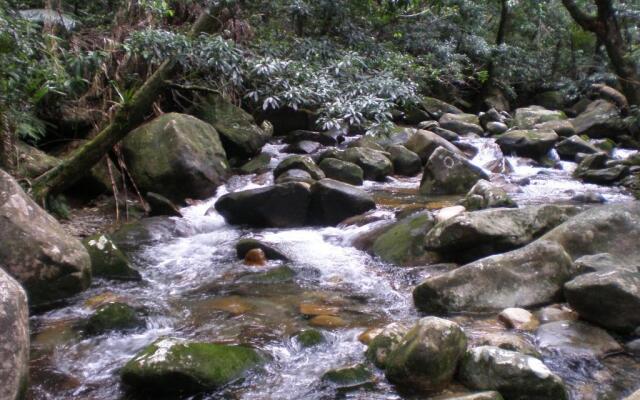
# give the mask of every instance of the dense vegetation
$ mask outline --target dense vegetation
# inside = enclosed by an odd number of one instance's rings
[[[258,115],[286,108],[317,114],[320,127],[327,129],[340,126],[363,126],[369,130],[386,129],[395,109],[405,109],[424,95],[434,95],[469,109],[529,104],[535,100],[544,105],[571,104],[596,81],[618,86],[634,104],[638,92],[637,69],[640,59],[640,4],[636,1],[530,1],[400,0],[313,1],[295,0],[233,1],[104,0],[95,2],[2,0],[0,48],[0,103],[6,143],[14,132],[22,139],[42,145],[56,145],[84,137],[108,123],[114,112],[131,101],[134,93],[165,59],[177,60],[179,69],[155,103],[156,111],[184,110],[197,92],[217,91]],[[205,9],[211,9],[217,23],[211,33],[188,36],[188,28]],[[595,23],[608,6],[612,11],[612,26],[604,33],[597,30]],[[611,44],[605,35],[619,35]]]

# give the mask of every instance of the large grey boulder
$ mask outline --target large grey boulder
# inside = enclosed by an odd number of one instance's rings
[[[196,105],[195,110],[195,116],[212,125],[218,132],[225,150],[229,157],[237,157],[241,159],[245,159],[257,155],[269,138],[269,134],[256,125],[253,117],[248,113],[218,95],[212,95]]]
[[[395,174],[405,176],[416,176],[422,169],[422,160],[417,154],[403,146],[399,145],[392,145],[387,148],[387,152],[389,153],[389,157],[393,164]]]
[[[435,150],[439,147],[443,147],[452,152],[461,155],[463,154],[456,146],[440,136],[428,130],[417,130],[410,136],[409,140],[405,143],[405,147],[418,155],[422,161],[423,164],[426,163]]]
[[[453,322],[435,317],[425,317],[409,330],[398,345],[391,351],[386,359],[385,375],[392,382],[407,388],[422,391],[436,391],[446,386],[454,376],[459,360],[465,352],[467,345],[467,338],[460,326]]]
[[[505,154],[515,154],[522,157],[526,157],[539,160],[546,156],[550,150],[554,148],[555,143],[559,140],[559,136],[554,131],[548,130],[544,131],[532,130],[513,130],[500,135],[497,140],[497,143]]]
[[[522,208],[499,208],[463,213],[438,224],[426,235],[424,243],[426,249],[440,252],[446,255],[451,255],[453,259],[467,261],[510,250],[525,245],[566,221],[577,212],[573,206],[561,206],[549,205],[547,206],[533,206]]]
[[[581,275],[565,284],[565,295],[570,305],[584,319],[612,330],[626,333],[634,331],[640,324],[640,276],[640,272],[624,270],[605,270]]]
[[[0,339],[0,383],[0,399],[15,400],[22,399],[26,393],[27,385],[29,361],[29,329],[27,297],[21,285],[0,268]]]
[[[311,192],[309,186],[303,183],[292,182],[268,187],[228,193],[221,197],[215,204],[215,208],[225,219],[228,223],[236,225],[247,225],[255,227],[290,227],[301,226],[306,223],[309,205],[311,200]]]
[[[531,106],[529,107],[519,108],[515,111],[514,122],[514,126],[522,130],[533,129],[535,125],[536,125],[553,121],[566,120],[566,116],[563,112],[559,111],[545,109],[544,107],[538,106]]]
[[[360,189],[349,184],[331,179],[322,179],[311,186],[311,201],[308,216],[310,222],[320,225],[336,225],[348,218],[362,214],[377,207],[371,195]]]
[[[360,147],[355,147],[353,148],[349,148],[344,151],[337,154],[335,158],[356,164],[362,168],[364,175],[364,180],[383,181],[385,178],[393,173],[393,165],[386,152]]]
[[[285,172],[293,169],[305,171],[309,174],[312,179],[317,180],[325,178],[325,174],[315,163],[311,157],[304,155],[296,155],[288,157],[279,163],[273,171],[274,179],[276,179]]]
[[[488,174],[459,154],[451,151],[443,147],[438,147],[432,154],[424,168],[424,172],[420,187],[420,193],[426,195],[431,195],[466,194],[480,179],[489,180]]]
[[[441,314],[449,312],[501,310],[510,307],[520,307],[525,308],[561,300],[563,284],[573,276],[573,264],[568,254],[556,243],[538,240],[522,248],[506,253],[485,258],[446,273],[428,278],[416,287],[413,292],[414,303],[419,310],[430,313]]]
[[[152,192],[160,194],[177,203],[182,203],[187,198],[204,199],[212,196],[226,177],[229,167],[225,151],[215,128],[209,124],[194,117],[184,114],[170,113],[161,116],[129,133],[123,141],[123,152],[128,169],[141,192]]]
[[[473,114],[454,114],[448,113],[443,115],[439,120],[440,126],[444,129],[452,131],[460,135],[467,135],[472,134],[479,135],[483,135],[484,131],[480,124],[479,118]]]
[[[621,135],[628,134],[628,129],[621,116],[618,108],[616,105],[605,100],[597,100],[588,105],[585,111],[578,115],[572,122],[575,127],[577,135],[585,135],[591,138],[605,138],[616,139]]]
[[[556,144],[555,148],[561,158],[569,160],[575,160],[576,155],[579,153],[588,154],[593,154],[602,151],[596,147],[580,137],[581,136],[574,135],[570,137],[563,140]]]
[[[0,265],[24,286],[28,294],[30,307],[45,306],[75,294],[87,288],[91,280],[90,257],[80,241],[69,235],[55,219],[35,203],[9,174],[0,170],[0,244]]]
[[[441,100],[431,97],[424,97],[420,103],[421,108],[425,110],[433,119],[439,119],[445,114],[461,114],[464,112],[456,107]]]
[[[383,328],[378,335],[375,336],[369,344],[366,353],[366,357],[378,367],[385,369],[387,358],[392,351],[393,351],[401,344],[404,337],[410,329],[410,327],[404,324],[398,323],[391,323]]]
[[[468,387],[480,390],[497,390],[507,400],[567,400],[569,396],[562,380],[557,375],[553,374],[543,362],[536,358],[519,353],[489,346],[481,346],[468,351],[462,360],[459,373],[460,380]]]
[[[353,163],[344,161],[334,158],[324,158],[319,164],[320,169],[322,170],[327,178],[333,179],[354,185],[363,185],[364,175],[363,170],[357,165]]]

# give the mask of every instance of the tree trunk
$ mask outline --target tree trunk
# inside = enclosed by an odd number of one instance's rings
[[[617,75],[621,86],[626,97],[631,104],[640,105],[640,76],[637,71],[636,66],[626,55],[625,45],[611,0],[595,0],[598,12],[596,16],[590,16],[580,9],[574,0],[561,0],[575,21],[584,29],[594,33],[604,46],[611,62],[612,67]]]
[[[0,168],[13,175],[15,173],[16,165],[16,156],[14,132],[12,130],[8,120],[4,112],[0,108]]]
[[[508,0],[501,0],[501,14],[495,43],[497,48],[498,47],[505,43],[507,28],[509,20],[509,13]],[[497,87],[497,77],[495,61],[492,57],[487,67],[487,79],[482,88],[480,95],[480,101],[484,102],[485,98],[490,95],[492,90]]]
[[[71,186],[86,174],[94,165],[100,161],[107,152],[145,119],[165,85],[165,81],[173,74],[176,68],[176,61],[168,59],[160,66],[135,93],[132,99],[118,110],[109,125],[101,131],[91,140],[78,149],[75,153],[58,166],[50,170],[34,181],[32,188],[32,196],[39,202],[44,202],[49,194],[55,194]],[[204,32],[211,32],[219,25],[209,12],[204,12],[194,24],[189,34],[194,36]]]

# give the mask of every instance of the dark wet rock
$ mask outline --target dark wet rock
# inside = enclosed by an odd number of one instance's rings
[[[546,108],[551,109],[564,109],[567,103],[565,94],[559,90],[549,90],[536,94],[534,98],[534,102],[539,105]]]
[[[586,182],[604,185],[609,185],[621,180],[627,176],[629,171],[628,167],[624,165],[618,165],[611,167],[602,169],[581,171],[580,172],[576,171],[576,176]]]
[[[338,154],[335,158],[356,164],[362,168],[365,180],[383,181],[385,178],[393,173],[393,165],[388,157],[388,153],[366,148],[358,148],[350,148]]]
[[[375,378],[371,371],[364,364],[360,364],[331,370],[324,373],[322,377],[322,381],[342,390],[354,389],[365,386],[372,386],[375,382]]]
[[[636,357],[640,357],[640,339],[636,339],[626,343],[624,347],[625,347],[626,351],[635,356]]]
[[[502,322],[507,328],[525,331],[534,331],[540,324],[537,318],[530,312],[524,309],[518,308],[507,308],[498,314],[498,320]]]
[[[269,169],[270,164],[272,156],[267,153],[261,153],[250,160],[239,168],[239,172],[243,174],[257,174],[265,172]]]
[[[0,268],[0,335],[2,339],[0,345],[0,380],[0,398],[10,400],[22,399],[26,393],[29,367],[29,321],[27,296],[20,284]]]
[[[307,171],[300,169],[289,169],[279,174],[275,180],[275,184],[283,184],[295,182],[303,183],[311,185],[316,181]]]
[[[288,157],[279,163],[273,172],[274,178],[276,179],[286,171],[294,169],[306,171],[312,179],[317,180],[325,178],[324,172],[316,165],[311,157],[303,155],[296,155]]]
[[[566,115],[560,111],[549,110],[539,106],[529,106],[531,107],[519,108],[515,111],[514,120],[514,126],[520,129],[526,130],[531,129],[536,125],[553,121],[566,120]]]
[[[432,213],[425,211],[405,218],[397,222],[376,239],[372,247],[372,253],[382,259],[383,261],[402,266],[408,266],[424,264],[430,261],[436,261],[436,255],[426,252],[424,248],[424,237],[435,225],[435,219]]]
[[[498,310],[510,307],[528,307],[553,302],[562,298],[563,284],[571,278],[573,265],[569,257],[561,246],[553,242],[537,241],[525,247],[503,254],[488,257],[446,273],[426,279],[414,289],[413,296],[416,307],[424,312],[439,314],[449,312]]]
[[[182,214],[176,205],[172,201],[165,197],[159,194],[151,192],[147,192],[146,199],[150,207],[149,216],[169,216],[182,217]]]
[[[391,382],[406,388],[428,392],[440,390],[450,382],[454,375],[459,361],[465,352],[467,345],[467,338],[461,328],[454,322],[434,317],[425,317],[409,330],[394,350],[390,352],[386,360],[385,375]]]
[[[140,273],[132,267],[131,263],[126,255],[120,250],[109,236],[104,234],[98,234],[83,240],[83,244],[87,250],[91,259],[91,269],[93,277],[100,277],[109,279],[124,280],[141,280]]]
[[[67,233],[58,221],[41,208],[25,193],[17,182],[8,174],[0,169],[0,221],[2,221],[0,231],[0,262],[5,271],[23,285],[29,297],[29,305],[33,307],[46,306],[75,294],[87,288],[91,281],[90,257],[81,242]]]
[[[244,265],[255,266],[263,266],[267,263],[267,259],[265,254],[263,250],[258,248],[254,248],[249,250],[245,255],[244,260]]]
[[[438,147],[443,147],[456,154],[462,154],[462,152],[454,145],[433,132],[422,130],[417,130],[412,134],[404,145],[409,150],[413,152],[419,156],[423,164],[427,162],[429,158]]]
[[[306,223],[309,206],[311,199],[311,192],[308,185],[301,183],[287,183],[268,187],[228,193],[220,198],[215,204],[215,208],[225,219],[228,223],[236,225],[247,225],[257,227],[292,227],[301,226]]]
[[[448,113],[443,115],[439,120],[439,123],[442,128],[452,131],[460,135],[466,135],[470,134],[483,135],[484,131],[480,125],[479,119],[476,115],[470,114],[452,114]]]
[[[510,208],[517,207],[517,204],[511,198],[504,189],[486,180],[480,180],[475,184],[467,194],[461,203],[467,210],[471,211],[489,208]]]
[[[601,151],[610,154],[614,151],[617,145],[616,144],[613,140],[605,138],[606,139],[594,139],[590,140],[590,143]]]
[[[194,229],[181,219],[177,219],[168,217],[150,217],[123,225],[109,236],[118,248],[126,254],[134,252],[143,246],[150,245],[178,237],[185,237],[194,233]]]
[[[487,122],[486,130],[492,135],[499,135],[506,132],[508,130],[508,126],[505,123],[501,122],[492,121],[488,123]]]
[[[269,284],[289,282],[293,281],[297,273],[290,267],[285,265],[279,267],[273,268],[263,272],[251,273],[243,276],[238,279],[238,282],[248,283]]]
[[[495,333],[487,333],[482,335],[478,340],[474,341],[474,345],[481,346],[494,346],[506,350],[518,352],[538,358],[541,357],[535,346],[528,341],[521,335],[510,332],[497,332]]]
[[[248,113],[217,95],[212,95],[196,105],[194,109],[194,115],[213,126],[217,131],[228,156],[243,159],[255,156],[266,143],[270,136],[268,133],[256,125],[253,117]]]
[[[640,324],[640,273],[623,270],[600,271],[581,275],[565,284],[565,295],[570,305],[577,311],[581,318],[602,326],[608,329],[623,332],[633,332]]]
[[[445,114],[461,114],[464,112],[456,107],[441,100],[431,97],[424,97],[421,102],[421,106],[424,110],[428,112],[430,116],[434,119],[439,119]]]
[[[312,154],[318,151],[322,147],[319,143],[311,141],[303,141],[295,142],[285,147],[283,150],[286,153],[302,154],[307,155]]]
[[[343,137],[339,132],[335,131],[320,132],[305,130],[296,130],[287,134],[284,140],[285,143],[293,144],[298,142],[307,141],[318,143],[322,145],[333,146],[339,144],[339,139]]]
[[[99,307],[87,320],[84,328],[86,333],[90,335],[97,335],[113,331],[131,331],[142,327],[146,324],[134,308],[126,304],[113,302],[105,304]]]
[[[537,124],[533,126],[533,129],[540,130],[551,130],[555,132],[562,137],[570,137],[576,134],[576,130],[571,121],[567,120],[556,120]]]
[[[350,162],[344,161],[334,158],[324,158],[319,164],[320,169],[324,172],[326,177],[332,179],[354,185],[363,185],[364,174],[362,168],[355,164]]]
[[[398,175],[409,176],[414,176],[421,172],[422,166],[422,161],[418,155],[405,147],[400,145],[388,146],[387,151],[393,164],[394,173]]]
[[[425,195],[434,194],[465,194],[481,179],[489,179],[487,173],[467,160],[462,156],[448,150],[443,147],[438,147],[430,157],[425,167],[423,176],[420,187],[420,192]]]
[[[601,169],[606,167],[606,163],[609,161],[609,157],[606,153],[600,152],[595,154],[583,155],[580,154],[576,155],[576,161],[579,163],[574,175],[578,176],[590,170]]]
[[[581,321],[557,321],[541,325],[536,333],[536,340],[541,351],[555,355],[560,355],[568,359],[601,358],[608,354],[620,352],[622,348],[615,339],[602,329]]]
[[[275,246],[265,242],[256,239],[250,238],[246,238],[238,241],[235,247],[238,259],[245,259],[246,253],[252,249],[257,249],[255,248],[262,249],[268,259],[275,260],[289,261],[289,257]]]
[[[301,347],[306,348],[312,347],[320,344],[326,342],[324,335],[319,330],[315,329],[306,329],[295,334],[294,336],[295,340],[299,343]]]
[[[452,131],[439,127],[436,122],[436,126],[430,127],[421,127],[422,130],[425,130],[430,131],[436,134],[446,140],[450,142],[456,141],[460,139],[460,135]]]
[[[395,350],[402,341],[403,338],[411,327],[401,323],[391,323],[383,328],[378,335],[375,336],[369,344],[366,353],[366,357],[378,367],[384,369],[386,365],[387,358],[391,352]]]
[[[525,245],[566,221],[578,212],[573,206],[533,206],[516,209],[498,208],[464,213],[456,216],[435,226],[425,237],[425,249],[440,252],[451,257],[456,260],[465,260],[474,259],[509,250]]]
[[[576,129],[576,134],[581,135],[585,135],[591,138],[606,138],[615,139],[623,135],[628,134],[627,126],[620,115],[620,112],[616,105],[605,100],[597,100],[588,105],[587,109],[577,116],[572,122]]]
[[[591,190],[575,195],[570,199],[575,202],[587,204],[602,204],[607,202],[606,198],[601,194]]]
[[[546,131],[528,130],[513,130],[499,136],[496,142],[505,154],[515,154],[522,157],[526,157],[539,160],[546,156],[553,147],[559,138],[557,134],[550,130]]]
[[[370,136],[363,136],[353,141],[348,144],[348,148],[367,148],[373,150],[384,152],[385,150],[377,141],[377,140]]]
[[[336,225],[348,218],[362,214],[376,207],[375,203],[371,195],[356,187],[345,183],[330,179],[324,179],[315,183],[311,188],[311,201],[309,215],[310,222],[322,225]]]
[[[575,156],[579,153],[588,154],[592,154],[600,152],[601,150],[580,137],[581,136],[574,135],[559,142],[555,146],[556,150],[561,157],[561,158],[569,160],[575,160]]]
[[[121,375],[123,381],[127,387],[134,391],[146,394],[177,395],[181,396],[219,388],[240,378],[263,362],[262,357],[253,349],[248,347],[206,343],[183,342],[177,339],[166,338],[158,340],[141,351],[122,368]]]
[[[543,308],[536,312],[536,316],[540,321],[543,324],[550,322],[563,321],[573,321],[578,319],[577,313],[566,306],[561,304],[554,304]]]
[[[489,346],[483,346],[469,350],[462,360],[459,375],[460,380],[468,387],[480,390],[498,390],[506,400],[541,400],[546,399],[565,400],[569,397],[561,378],[551,372],[539,359],[523,354]]]
[[[129,133],[123,141],[123,153],[128,169],[140,191],[158,193],[178,203],[182,203],[186,198],[201,199],[211,197],[228,173],[229,167],[225,151],[215,128],[209,124],[194,117],[182,114],[170,113],[161,116]]]
[[[477,147],[469,143],[461,141],[457,141],[452,143],[455,147],[459,149],[467,158],[472,159],[478,155],[480,151]]]

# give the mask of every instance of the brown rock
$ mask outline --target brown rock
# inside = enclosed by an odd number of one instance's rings
[[[245,256],[244,261],[245,265],[256,266],[264,266],[267,261],[266,256],[263,250],[258,248],[256,248],[248,251]]]

